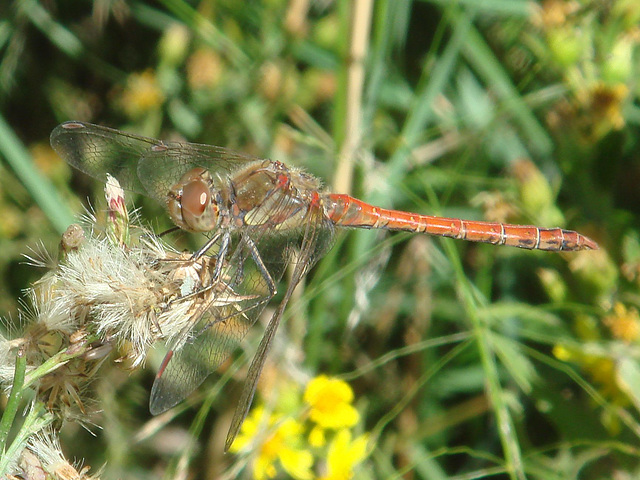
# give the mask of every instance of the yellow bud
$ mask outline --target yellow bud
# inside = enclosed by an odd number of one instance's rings
[[[160,40],[158,48],[161,61],[170,65],[179,65],[185,58],[190,38],[189,30],[183,25],[178,23],[174,23],[167,28]]]

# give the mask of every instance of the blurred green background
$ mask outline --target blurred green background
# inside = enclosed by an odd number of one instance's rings
[[[328,188],[383,206],[424,213],[580,230],[600,243],[601,251],[557,254],[374,231],[341,232],[333,250],[318,264],[286,314],[257,396],[277,403],[278,379],[297,381],[320,374],[341,375],[352,385],[363,431],[373,432],[370,456],[355,470],[355,478],[639,478],[640,344],[640,243],[638,213],[640,206],[640,3],[634,0],[576,1],[464,0],[310,1],[306,0],[230,1],[21,0],[0,5],[0,308],[15,335],[20,292],[44,273],[24,264],[22,256],[41,242],[55,253],[61,233],[90,200],[100,215],[102,185],[70,168],[48,147],[49,132],[63,120],[83,120],[158,138],[215,144],[295,165],[323,178]],[[147,371],[130,374],[111,368],[94,384],[98,407],[93,436],[77,426],[66,426],[62,438],[66,454],[97,468],[107,461],[102,478],[151,478],[183,472],[191,478],[252,478],[246,457],[221,454],[221,446],[242,378],[242,367],[200,417],[198,401],[174,420],[150,420],[146,400],[155,370],[152,361]],[[148,199],[131,197],[157,232],[171,226],[162,208]],[[195,248],[204,239],[179,236],[172,239],[178,248]],[[258,326],[245,354],[251,355],[260,333]],[[197,431],[195,442],[184,440]]]

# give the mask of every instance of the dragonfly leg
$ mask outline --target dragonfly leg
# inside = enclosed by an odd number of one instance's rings
[[[257,247],[252,239],[248,237],[245,237],[245,241],[250,253],[260,272],[267,283],[269,291],[269,298],[273,297],[277,292],[276,285],[272,277],[264,263],[259,252]]]
[[[210,239],[192,255],[191,260],[197,260],[209,250],[211,249],[214,244],[218,241],[223,234],[228,236],[228,232],[222,233],[224,232],[218,232]]]
[[[197,262],[222,236],[222,239],[219,250],[215,256],[215,264],[210,285],[192,292],[170,301],[168,305],[169,307],[174,302],[187,300],[196,296],[218,284],[229,248],[231,241],[231,235],[227,232],[218,232],[202,247],[192,255],[189,261],[193,263]]]
[[[217,282],[219,280],[220,276],[231,241],[231,236],[228,231],[223,234],[222,241],[217,255],[216,256],[216,262],[215,269],[213,275],[214,282]]]
[[[176,226],[175,226],[163,231],[158,234],[155,235],[160,238],[176,231],[181,230],[180,227]]]

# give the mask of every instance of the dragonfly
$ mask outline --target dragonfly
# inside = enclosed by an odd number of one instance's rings
[[[323,191],[319,179],[301,170],[273,160],[259,158],[216,146],[183,142],[166,142],[84,122],[70,121],[57,126],[51,134],[51,145],[58,154],[74,167],[102,181],[110,174],[116,177],[123,188],[149,196],[163,204],[175,225],[184,231],[208,234],[207,242],[193,255],[194,260],[206,255],[214,257],[211,282],[224,285],[240,299],[234,309],[220,309],[215,299],[193,319],[181,338],[168,345],[168,352],[155,378],[150,397],[150,412],[156,415],[178,404],[204,381],[235,349],[258,319],[263,308],[277,293],[278,284],[290,264],[292,272],[284,293],[269,321],[249,367],[244,386],[226,439],[225,451],[231,446],[249,410],[264,363],[286,306],[296,286],[322,256],[331,248],[336,228],[341,227],[415,232],[483,243],[559,252],[597,249],[598,245],[588,237],[571,230],[450,218],[386,209],[368,204],[349,195]]]

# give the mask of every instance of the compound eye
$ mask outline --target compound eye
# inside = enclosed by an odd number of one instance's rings
[[[210,201],[210,191],[208,185],[201,179],[188,182],[183,188],[181,203],[182,209],[197,217],[203,214]]]

